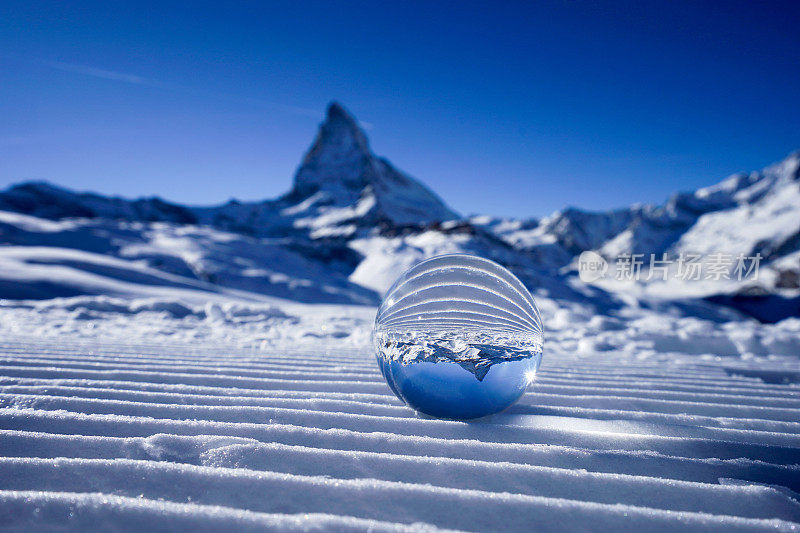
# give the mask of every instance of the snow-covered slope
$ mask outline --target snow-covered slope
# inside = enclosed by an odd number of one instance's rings
[[[36,304],[38,308],[0,308],[0,522],[6,530],[220,531],[258,530],[417,531],[441,528],[470,531],[676,531],[796,531],[800,524],[800,376],[796,356],[719,357],[739,332],[708,324],[644,313],[630,321],[582,317],[579,309],[554,311],[542,300],[549,330],[545,359],[533,385],[519,403],[500,415],[469,423],[427,419],[400,404],[383,381],[361,331],[368,331],[373,308],[294,306],[281,311],[269,306],[231,304],[187,310],[183,318],[159,305],[131,306],[123,301],[86,299]],[[774,326],[749,324],[796,354],[800,321]],[[629,342],[623,351],[585,342],[638,333],[651,349]]]
[[[204,298],[213,299],[215,294],[239,294],[245,291],[247,299],[262,299],[267,296],[314,302],[371,304],[378,298],[372,291],[347,281],[346,274],[351,267],[337,263],[336,258],[319,258],[290,243],[217,230],[203,226],[97,219],[69,219],[53,221],[7,212],[0,213],[0,250],[0,299],[43,299],[84,294],[141,297],[177,291],[193,301]]]
[[[800,526],[800,362],[800,318],[766,326],[753,321],[712,321],[628,306],[611,316],[597,313],[591,303],[536,295],[545,328],[545,358],[533,386],[518,404],[498,416],[469,423],[434,420],[416,415],[394,397],[380,375],[369,344],[374,307],[291,303],[274,299],[254,302],[253,293],[211,292],[198,287],[167,287],[138,298],[95,296],[0,302],[0,523],[9,530],[265,530],[425,530],[434,527],[471,531],[656,530],[794,531]],[[412,244],[441,247],[434,233]]]

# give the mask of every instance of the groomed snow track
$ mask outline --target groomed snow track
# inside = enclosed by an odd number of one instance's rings
[[[473,424],[420,418],[392,396],[367,350],[274,352],[208,346],[129,346],[81,342],[4,339],[0,351],[0,529],[32,530],[53,528],[136,531],[341,530],[533,530],[672,531],[676,529],[800,531],[800,391],[797,368],[776,366],[766,374],[739,361],[666,360],[622,361],[607,353],[595,358],[546,357],[533,389],[506,413]]]

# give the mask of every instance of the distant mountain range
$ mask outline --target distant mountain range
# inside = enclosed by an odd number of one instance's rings
[[[610,212],[591,212],[570,208],[543,219],[517,220],[479,216],[463,218],[420,182],[373,154],[357,121],[339,103],[332,103],[315,139],[296,172],[291,190],[278,199],[247,203],[234,201],[211,207],[189,207],[154,198],[132,200],[72,191],[42,182],[22,183],[0,193],[0,298],[23,299],[86,294],[150,294],[165,288],[212,292],[232,290],[255,296],[274,296],[308,302],[374,304],[399,273],[425,257],[450,252],[473,253],[499,261],[513,270],[532,290],[550,298],[588,302],[605,312],[627,305],[664,305],[684,313],[725,314],[730,306],[767,322],[800,314],[800,151],[758,172],[736,174],[718,184],[688,193],[676,193],[662,206],[639,205]],[[762,257],[759,280],[727,280],[723,283],[622,284],[614,283],[583,284],[576,276],[575,256],[592,249],[610,261],[624,254],[739,254]]]

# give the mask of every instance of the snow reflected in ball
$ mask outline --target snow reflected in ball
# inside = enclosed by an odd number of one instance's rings
[[[457,254],[436,257],[416,265],[401,276],[389,290],[377,313],[373,335],[373,340],[381,372],[394,393],[409,406],[421,412],[440,418],[465,419],[480,417],[502,411],[520,398],[532,380],[541,361],[543,340],[540,315],[531,294],[513,274],[495,262],[473,256]]]

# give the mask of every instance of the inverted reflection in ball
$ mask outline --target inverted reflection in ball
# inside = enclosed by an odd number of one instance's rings
[[[377,313],[373,335],[377,358],[382,373],[393,392],[405,403],[418,411],[441,418],[466,419],[498,413],[518,400],[532,380],[541,361],[543,340],[540,315],[532,296],[522,283],[509,271],[495,262],[470,255],[454,254],[432,258],[415,266],[403,274],[388,291]]]

